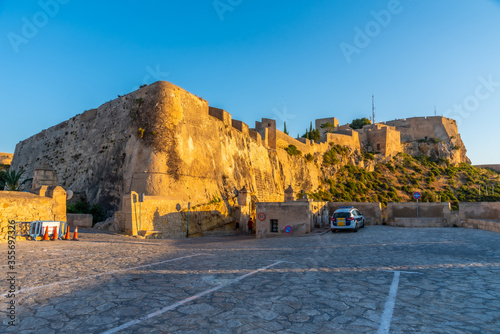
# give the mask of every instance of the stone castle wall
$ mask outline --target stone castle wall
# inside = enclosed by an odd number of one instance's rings
[[[328,129],[325,129],[321,128],[322,125],[327,123],[331,123],[334,127],[338,127],[339,126],[339,122],[336,118],[332,117],[328,118],[316,119],[315,122],[315,128],[320,130],[320,135],[322,136],[327,133]]]
[[[119,194],[130,191],[132,182],[143,175],[140,173],[146,170],[151,150],[142,143],[137,136],[137,128],[132,127],[131,110],[138,104],[135,100],[138,91],[107,103],[96,109],[89,110],[66,121],[50,128],[17,144],[12,165],[13,170],[24,169],[27,175],[33,175],[35,166],[42,161],[56,172],[58,184],[77,193],[83,193],[89,200],[93,201],[99,198],[101,204],[108,209],[113,209],[119,205]]]
[[[418,117],[389,121],[382,123],[394,127],[401,132],[401,141],[407,141],[425,139],[438,138],[442,140],[448,140],[453,137],[458,137],[458,132],[456,122],[454,120],[439,116],[434,116],[430,117]]]
[[[440,116],[433,116],[431,117],[418,117],[389,121],[382,123],[394,127],[401,133],[402,151],[412,155],[430,155],[434,158],[442,158],[449,159],[452,164],[456,164],[464,162],[471,163],[466,154],[466,149],[464,144],[458,131],[457,125],[455,120]],[[437,139],[439,143],[431,143]]]
[[[401,142],[401,133],[394,127],[381,124],[365,125],[362,129],[356,130],[359,134],[361,143],[366,151],[371,152],[377,152],[386,157],[402,151]]]
[[[28,175],[32,175],[34,166],[43,159],[55,171],[60,185],[83,195],[92,203],[99,203],[111,212],[119,209],[122,195],[134,191],[151,196],[163,196],[194,203],[204,203],[215,195],[222,197],[246,186],[256,201],[283,201],[285,184],[300,190],[316,188],[320,184],[319,170],[302,157],[290,157],[284,150],[270,151],[277,136],[274,124],[251,131],[244,123],[232,120],[229,114],[210,107],[207,102],[170,83],[157,82],[63,122],[19,143],[16,147],[13,164],[14,169],[25,169]],[[257,136],[257,132],[267,134],[264,138]]]

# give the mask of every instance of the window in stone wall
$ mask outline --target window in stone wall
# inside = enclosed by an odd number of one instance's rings
[[[278,220],[271,219],[270,222],[270,231],[273,233],[278,233]]]
[[[380,151],[381,145],[379,144],[377,144],[377,151]]]

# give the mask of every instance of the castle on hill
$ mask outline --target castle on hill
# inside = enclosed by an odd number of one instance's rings
[[[444,117],[418,117],[367,125],[360,129],[355,130],[333,118],[320,119],[315,122],[316,128],[321,129],[321,138],[317,143],[304,138],[295,139],[276,129],[276,120],[264,118],[255,122],[255,127],[251,128],[243,122],[232,119],[231,114],[221,109],[209,106],[208,102],[170,83],[160,81],[118,98],[45,130],[17,144],[12,163],[12,170],[25,170],[26,175],[46,175],[53,172],[53,177],[44,177],[94,203],[98,203],[110,212],[119,210],[123,197],[133,191],[172,200],[172,211],[177,203],[208,203],[217,198],[230,203],[235,189],[248,189],[251,204],[262,201],[277,202],[283,201],[284,191],[290,184],[295,192],[317,190],[325,176],[320,166],[305,159],[304,155],[311,154],[317,163],[332,145],[348,146],[353,152],[372,152],[385,159],[399,152],[445,159],[455,164],[468,161],[455,121]],[[302,152],[302,156],[290,156],[286,150],[291,144]],[[325,132],[320,126],[328,122],[337,126],[332,133]],[[33,184],[40,186],[44,180],[33,180]],[[44,170],[36,174],[35,170]]]
[[[386,158],[401,152],[405,152],[405,145],[414,142],[422,142],[443,143],[452,147],[457,153],[446,155],[453,163],[470,162],[466,156],[466,150],[459,134],[455,120],[439,116],[429,117],[417,117],[365,125],[360,129],[352,129],[349,124],[339,125],[338,119],[334,117],[315,120],[315,128],[320,131],[321,139],[317,142],[304,138],[294,138],[276,129],[276,120],[264,118],[260,121],[255,121],[255,128],[250,129],[248,125],[238,120],[232,120],[231,114],[221,109],[209,107],[209,114],[221,121],[227,126],[231,126],[269,149],[283,149],[293,145],[306,154],[323,153],[329,149],[331,144],[336,145],[346,146],[355,151],[380,154]],[[329,123],[335,128],[331,133],[321,126]]]

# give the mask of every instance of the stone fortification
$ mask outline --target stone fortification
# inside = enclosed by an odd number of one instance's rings
[[[372,153],[379,153],[386,157],[396,154],[402,151],[401,142],[401,133],[394,127],[381,124],[371,124],[363,127],[362,129],[356,130],[359,135],[359,137],[365,151]]]
[[[316,129],[319,129],[320,133],[321,137],[322,136],[328,132],[328,129],[326,128],[322,128],[322,125],[329,123],[330,123],[330,125],[334,127],[338,127],[339,126],[339,122],[336,118],[333,117],[329,118],[315,119],[315,125]]]
[[[32,175],[38,162],[43,160],[56,174],[60,185],[86,197],[89,202],[98,203],[111,211],[119,209],[122,195],[132,191],[152,196],[171,197],[183,202],[206,203],[216,196],[227,200],[235,190],[246,186],[254,201],[283,201],[285,185],[291,185],[296,189],[316,189],[320,182],[320,170],[313,164],[307,163],[303,157],[291,157],[283,150],[276,150],[276,139],[280,135],[275,126],[275,121],[264,119],[256,124],[256,129],[249,129],[245,123],[232,119],[228,113],[220,109],[210,108],[207,102],[170,83],[157,82],[63,122],[19,143],[16,147],[12,168],[26,170],[28,175]]]
[[[372,125],[356,131],[346,127],[339,127],[332,133],[324,133],[318,144],[304,138],[295,139],[276,129],[276,120],[263,118],[251,128],[243,122],[233,119],[227,111],[209,106],[208,102],[170,83],[156,82],[61,123],[19,143],[16,147],[12,167],[17,170],[24,169],[30,176],[41,163],[48,168],[37,168],[35,181],[46,182],[48,169],[53,171],[54,182],[94,203],[99,203],[111,213],[120,209],[123,196],[133,191],[144,194],[196,205],[208,204],[217,197],[228,207],[234,205],[234,191],[246,187],[253,210],[256,202],[283,202],[285,188],[290,185],[297,191],[316,191],[331,168],[326,171],[321,168],[323,154],[335,144],[349,147],[351,153],[368,150],[388,156],[402,151],[400,137],[416,139],[422,136],[419,131],[424,131],[427,137],[436,136],[447,142],[435,144],[447,149],[458,142],[458,151],[465,152],[453,121],[444,118],[412,119]],[[292,156],[284,150],[292,144],[303,154]],[[319,125],[329,122],[336,125],[336,118],[318,120]],[[346,161],[342,163],[363,163],[360,159]],[[310,153],[314,160],[309,162],[303,157]],[[419,130],[415,132],[410,127],[415,125]],[[454,160],[461,162],[462,155]]]
[[[401,132],[401,138],[402,142],[423,139],[438,138],[442,140],[448,140],[459,137],[457,126],[455,120],[439,116],[435,116],[431,117],[418,117],[389,121],[382,123],[394,127]]]
[[[458,132],[457,124],[455,120],[439,116],[431,117],[417,117],[390,121],[382,123],[393,127],[401,133],[401,139],[403,151],[411,155],[426,155],[436,159],[438,158],[449,159],[452,164],[456,164],[464,162],[471,163],[466,154],[466,149]]]

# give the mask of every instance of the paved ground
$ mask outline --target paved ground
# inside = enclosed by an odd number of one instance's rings
[[[81,234],[81,242],[21,242],[17,244],[17,282],[21,290],[16,298],[18,327],[8,327],[4,305],[1,310],[0,332],[13,333],[329,333],[500,333],[500,235],[489,231],[454,228],[430,229],[417,228],[409,229],[384,226],[368,226],[357,233],[317,234],[303,237],[256,240],[247,236],[180,240],[143,240],[117,235]]]

